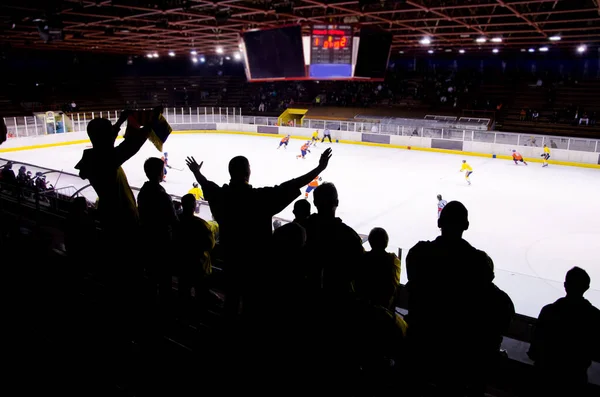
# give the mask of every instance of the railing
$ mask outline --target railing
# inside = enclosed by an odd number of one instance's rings
[[[359,122],[336,120],[322,120],[308,119],[301,125],[294,124],[290,126],[321,130],[328,129],[332,131],[346,131],[460,141],[468,141],[504,144],[518,146],[528,146],[541,147],[546,143],[550,148],[589,152],[600,152],[600,145],[596,139],[575,138],[489,131],[462,128],[428,127],[408,125],[388,124],[377,122]],[[267,125],[277,125],[278,117],[248,116],[242,115],[240,108],[189,107],[187,108],[165,108],[164,115],[169,122],[176,129],[178,125],[184,125],[210,123],[232,124]],[[5,120],[10,138],[46,135],[60,130],[55,118],[52,127],[39,122],[40,115],[25,117],[6,117]],[[118,119],[118,111],[105,111],[101,112],[84,112],[61,114],[57,117],[68,132],[82,132],[86,130],[87,124],[90,120],[96,117],[107,118],[114,122]]]

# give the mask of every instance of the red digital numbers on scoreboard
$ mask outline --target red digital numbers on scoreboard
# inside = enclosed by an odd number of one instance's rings
[[[323,64],[342,63],[351,64],[352,27],[347,25],[315,25],[311,31],[312,36],[311,49],[311,64]]]

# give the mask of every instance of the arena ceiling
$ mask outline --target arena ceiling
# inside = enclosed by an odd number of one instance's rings
[[[430,48],[475,50],[479,49],[502,48],[520,49],[535,46],[577,47],[581,45],[600,46],[600,0],[368,0],[356,1],[334,0],[231,0],[217,1],[195,0],[117,0],[97,1],[75,0],[1,0],[0,5],[0,43],[14,48],[59,49],[140,55],[155,53],[165,56],[169,53],[186,54],[193,50],[203,54],[213,54],[221,47],[226,54],[237,51],[240,32],[247,29],[274,27],[299,23],[308,27],[312,23],[341,23],[375,26],[393,32],[393,51],[421,51]],[[425,45],[423,39],[429,39],[431,43]]]

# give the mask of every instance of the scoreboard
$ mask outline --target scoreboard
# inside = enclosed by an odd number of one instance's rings
[[[342,25],[322,23],[303,27],[298,24],[266,29],[253,29],[243,32],[240,47],[245,60],[244,67],[249,81],[298,80],[348,80],[383,81],[389,60],[392,38],[392,33],[380,29],[356,25]]]
[[[352,27],[348,25],[313,25],[311,31],[311,64],[352,64],[352,48],[353,36]]]

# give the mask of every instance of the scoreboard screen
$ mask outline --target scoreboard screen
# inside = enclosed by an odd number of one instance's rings
[[[245,70],[249,81],[300,80],[342,80],[383,81],[387,67],[390,52],[392,37],[392,33],[367,27],[321,23],[303,27],[298,24],[267,29],[251,30],[243,32],[240,43],[240,47],[245,63]]]
[[[311,64],[352,64],[352,27],[347,25],[313,25],[311,32]]]
[[[348,78],[352,77],[352,61],[353,31],[351,26],[347,25],[313,25],[311,29],[310,56],[310,62],[309,75],[313,78]]]

